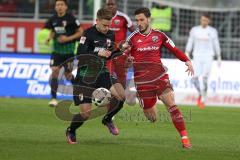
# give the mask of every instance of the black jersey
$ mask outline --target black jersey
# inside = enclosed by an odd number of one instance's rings
[[[76,30],[80,27],[80,24],[78,20],[72,15],[68,13],[67,12],[64,16],[60,17],[56,14],[55,14],[50,18],[49,23],[51,27],[52,30],[54,31],[55,35],[53,39],[53,52],[59,54],[73,54],[75,49],[76,44],[76,40],[64,43],[59,43],[57,40],[57,38],[61,35],[71,36],[71,35],[75,34]]]
[[[114,32],[109,30],[106,34],[104,34],[100,32],[96,29],[96,25],[94,25],[86,30],[80,40],[78,48],[77,54],[80,55],[79,60],[79,66],[81,66],[78,70],[78,75],[84,76],[89,75],[96,75],[96,73],[108,72],[108,70],[105,66],[107,58],[98,56],[98,52],[102,49],[106,49],[110,51],[112,51],[112,55],[116,54],[120,50],[116,50],[114,40]],[[85,66],[83,65],[86,64]]]

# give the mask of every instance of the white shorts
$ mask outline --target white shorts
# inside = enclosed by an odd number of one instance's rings
[[[213,58],[209,58],[205,59],[201,58],[202,59],[198,58],[193,58],[194,75],[196,77],[200,77],[200,76],[204,77],[208,77],[211,71],[212,61],[213,63]]]

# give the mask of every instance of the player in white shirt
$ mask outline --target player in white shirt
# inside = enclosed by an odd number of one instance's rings
[[[185,52],[189,58],[190,53],[192,53],[194,69],[195,70],[195,74],[192,80],[193,83],[199,94],[198,100],[197,103],[200,108],[204,108],[205,107],[205,103],[208,85],[208,78],[211,71],[211,66],[215,55],[216,56],[217,56],[218,61],[218,65],[220,66],[221,60],[221,51],[219,43],[218,34],[217,30],[209,25],[210,23],[210,16],[207,14],[205,14],[201,16],[200,21],[200,25],[196,26],[191,29]]]

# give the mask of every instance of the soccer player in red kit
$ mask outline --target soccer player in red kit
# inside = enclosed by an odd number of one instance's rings
[[[151,14],[148,8],[140,8],[135,11],[135,17],[139,30],[134,32],[128,37],[127,42],[122,45],[121,50],[124,51],[127,49],[131,51],[128,60],[133,62],[134,74],[134,79],[138,95],[139,101],[145,115],[150,121],[155,122],[157,118],[157,114],[156,103],[159,98],[165,105],[167,109],[171,116],[173,124],[179,133],[181,137],[183,148],[191,148],[191,144],[187,133],[184,120],[182,114],[179,109],[175,103],[173,90],[169,80],[166,67],[162,64],[161,59],[161,47],[165,47],[175,55],[181,61],[185,62],[187,69],[188,74],[193,75],[194,71],[191,62],[185,54],[176,47],[170,38],[166,36],[163,32],[156,30],[152,29],[150,25]]]
[[[115,35],[115,43],[118,44],[121,42],[126,40],[127,35],[127,31],[133,32],[134,31],[133,24],[131,20],[126,14],[122,12],[117,10],[117,5],[116,0],[106,0],[106,8],[107,8],[112,11],[112,12],[114,16],[112,19],[112,22],[110,26],[110,30],[114,31]],[[126,81],[127,69],[125,65],[125,62],[127,57],[126,55],[122,55],[112,60],[110,60],[107,62],[107,66],[111,74],[115,74],[120,82],[125,88],[126,86]]]

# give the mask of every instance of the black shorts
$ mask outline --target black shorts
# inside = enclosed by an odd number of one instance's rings
[[[64,67],[65,71],[69,71],[71,72],[73,68],[73,66],[74,54],[62,54],[52,53],[51,56],[50,67],[56,66],[63,67]]]
[[[110,89],[113,84],[118,83],[119,83],[118,80],[107,72],[103,72],[105,73],[101,73],[98,77],[93,79],[90,81],[89,79],[82,77],[76,77],[74,81],[73,88],[73,98],[75,105],[76,106],[86,103],[92,103],[92,92],[97,88],[104,87],[102,88]]]

